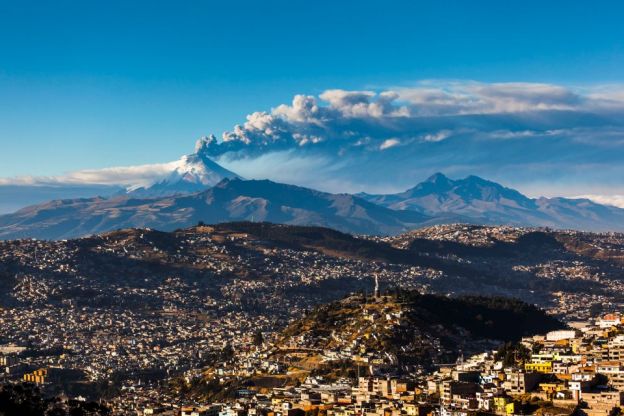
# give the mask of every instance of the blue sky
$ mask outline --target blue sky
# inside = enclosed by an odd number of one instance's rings
[[[416,85],[423,80],[474,80],[486,83],[513,82],[540,82],[578,89],[624,82],[624,25],[620,24],[624,9],[622,2],[464,1],[289,1],[166,2],[0,1],[0,177],[31,175],[55,175],[74,170],[170,161],[191,150],[198,136],[232,130],[235,124],[245,122],[245,115],[291,102],[296,93],[317,96],[328,89],[381,91]]]

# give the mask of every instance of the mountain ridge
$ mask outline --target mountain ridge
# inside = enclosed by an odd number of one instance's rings
[[[348,194],[332,194],[292,185],[281,184],[267,180],[244,180],[236,178],[226,178],[213,187],[201,192],[158,198],[137,198],[127,195],[110,198],[89,198],[52,201],[45,204],[28,207],[11,214],[0,217],[0,239],[34,237],[48,239],[61,239],[100,233],[121,228],[144,227],[161,229],[167,231],[196,224],[200,222],[217,223],[238,220],[267,221],[298,225],[320,225],[345,231],[366,234],[392,234],[402,232],[428,221],[429,217],[410,211],[400,212],[376,205]]]
[[[500,224],[520,226],[540,226],[565,229],[565,228],[601,231],[620,231],[624,229],[624,209],[595,203],[587,199],[573,199],[560,197],[548,198],[529,198],[518,191],[474,175],[454,181],[441,173],[436,173],[426,180],[403,192],[392,194],[376,194],[359,193],[358,196],[371,202],[396,210],[409,210],[419,212],[425,215],[435,216],[443,213],[459,215],[473,219],[476,223],[489,224]]]
[[[245,180],[236,175],[223,178],[213,186],[206,188],[200,181],[185,181],[179,171],[172,181],[149,188],[107,197],[80,198],[56,200],[24,208],[14,213],[0,216],[0,239],[25,238],[62,239],[95,234],[122,228],[147,227],[168,231],[202,222],[215,223],[234,221],[266,221],[285,224],[323,226],[354,234],[392,235],[430,225],[449,223],[460,223],[600,231],[624,231],[624,209],[598,204],[586,199],[544,198],[532,199],[515,190],[476,176],[453,180],[439,173],[401,193],[385,195],[357,194],[333,194],[299,186],[279,183],[268,180]],[[206,166],[201,153],[194,153],[201,166]],[[192,191],[196,187],[203,190],[194,192],[179,191],[181,186]]]

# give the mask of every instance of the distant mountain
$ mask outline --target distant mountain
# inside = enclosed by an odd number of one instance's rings
[[[171,163],[172,171],[163,179],[159,180],[148,186],[129,189],[127,193],[135,197],[147,198],[186,194],[202,191],[210,187],[215,185],[224,179],[239,178],[237,174],[226,169],[219,165],[207,156],[206,145],[210,142],[211,138],[202,138],[196,143],[195,153],[184,156],[176,162]]]
[[[150,176],[139,178],[119,175],[119,183],[114,185],[92,183],[78,184],[66,182],[61,178],[57,181],[48,181],[36,182],[32,184],[0,184],[0,215],[11,213],[28,206],[47,202],[51,200],[119,196],[129,195],[135,198],[151,198],[187,194],[205,190],[215,185],[225,178],[238,178],[239,176],[214,162],[207,154],[206,147],[209,142],[216,139],[209,137],[197,140],[194,153],[186,155],[175,161],[159,165]],[[128,171],[134,168],[120,168]],[[143,184],[132,183],[137,181]]]
[[[0,184],[0,215],[14,212],[21,208],[36,204],[40,204],[52,200],[101,196],[106,197],[126,191],[122,186],[89,184],[82,185],[68,184],[38,184],[34,185],[16,184]]]
[[[586,199],[544,198],[532,199],[514,190],[476,176],[471,176],[458,180],[453,180],[440,173],[436,173],[425,181],[402,193],[385,195],[357,194],[357,196],[372,202],[392,209],[416,211],[428,216],[459,215],[481,224],[500,224],[524,226],[540,226],[600,231],[624,231],[624,209],[598,204]]]
[[[216,223],[238,220],[265,221],[297,225],[319,225],[353,233],[380,234],[396,234],[428,223],[433,219],[420,213],[409,211],[397,211],[374,204],[349,194],[332,194],[266,180],[224,179],[214,187],[199,193],[157,198],[137,198],[131,195],[121,195],[110,198],[88,198],[52,201],[44,204],[28,207],[8,215],[0,216],[0,239],[31,237],[46,239],[60,239],[88,235],[122,228],[145,227],[167,230],[190,226],[199,222]]]
[[[182,158],[179,165],[165,180],[148,187],[120,193],[111,197],[99,197],[57,200],[24,208],[11,214],[0,216],[0,239],[31,237],[50,239],[58,239],[82,236],[123,228],[146,227],[167,230],[190,226],[198,222],[213,223],[244,220],[253,221],[266,221],[283,224],[324,226],[355,234],[392,235],[423,226],[445,223],[499,224],[521,226],[542,226],[556,228],[601,231],[624,231],[624,209],[598,204],[585,199],[545,198],[531,199],[514,190],[475,176],[455,181],[439,173],[403,193],[389,195],[349,194],[332,194],[296,186],[277,183],[266,180],[242,180],[233,173],[222,168],[199,152]],[[227,176],[210,189],[209,184],[223,176]]]

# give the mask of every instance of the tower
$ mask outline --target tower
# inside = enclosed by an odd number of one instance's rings
[[[375,299],[379,299],[380,295],[379,290],[379,285],[378,274],[376,273],[374,274],[375,278],[374,297]]]

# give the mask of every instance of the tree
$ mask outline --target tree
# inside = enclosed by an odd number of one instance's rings
[[[93,402],[82,402],[74,400],[70,400],[65,403],[57,397],[53,398],[44,398],[38,388],[28,383],[14,385],[10,384],[0,385],[0,415],[41,416],[78,416],[89,415],[93,416],[100,415],[110,415],[110,410],[103,406]]]
[[[255,333],[253,337],[253,344],[258,347],[262,346],[264,342],[264,339],[261,331],[258,329]]]
[[[603,311],[603,305],[600,303],[595,303],[590,306],[589,311],[590,316],[595,317],[599,316]]]
[[[523,363],[527,361],[530,357],[531,351],[522,344],[515,344],[508,342],[501,346],[495,355],[495,360],[501,360],[504,366],[507,367],[514,366],[519,363]]]
[[[222,351],[221,352],[221,357],[222,361],[228,361],[234,357],[234,350],[230,343],[228,342],[224,347]]]

